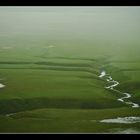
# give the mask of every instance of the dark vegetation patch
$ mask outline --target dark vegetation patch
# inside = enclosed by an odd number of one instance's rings
[[[33,67],[35,68],[31,67],[26,67],[22,68],[18,67],[14,67],[10,68],[11,67],[6,67],[0,68],[1,69],[19,69],[23,70],[23,69],[38,70],[49,70],[64,71],[71,71],[86,72],[90,72],[88,73],[99,75],[99,72],[96,70],[92,69],[92,70],[87,68],[83,68],[71,67],[72,68],[66,67],[51,67],[47,66],[49,67]]]
[[[53,108],[76,109],[98,109],[109,108],[113,108],[122,106],[123,105],[115,100],[109,99],[101,99],[97,101],[88,100],[74,99],[52,98],[40,97],[42,98],[37,98],[19,99],[14,99],[4,100],[0,100],[0,114],[6,115],[5,114],[18,112],[22,111],[38,109],[43,108]]]
[[[16,61],[0,61],[0,64],[12,64],[10,65],[15,64],[15,65],[18,64],[32,64],[43,65],[56,66],[60,66],[75,67],[88,67],[91,66],[87,63],[59,63],[47,61],[42,62],[44,61],[36,62],[27,62],[23,61],[25,62],[21,61],[20,62]]]
[[[72,67],[89,67],[90,65],[86,63],[76,63],[78,64],[72,63],[74,64],[70,63],[63,63],[49,62],[35,62],[37,63],[33,63],[39,65],[44,65],[55,66],[59,66]]]
[[[61,56],[54,57],[40,56],[35,56],[38,57],[50,59],[60,59],[73,60],[81,60],[94,61],[98,61],[96,59],[90,58],[81,58],[83,57],[78,58],[70,57],[72,58],[68,57],[59,57]]]
[[[100,66],[105,64],[108,63],[109,63],[106,57],[104,58],[105,57],[98,59],[100,58],[96,59],[98,58],[85,58],[79,57],[81,58],[70,57],[72,58],[68,57],[64,57],[58,56],[53,57],[41,56],[34,56],[37,57],[42,58],[47,60],[51,59],[49,60],[53,59],[62,60],[72,60],[72,61],[76,60],[77,62],[77,60],[82,61],[87,61],[87,63],[91,62],[89,63],[94,63],[94,65],[96,65],[97,67],[101,67]]]
[[[49,70],[54,70],[67,71],[73,71],[84,72],[88,72],[94,74],[99,74],[99,72],[94,69],[85,68],[79,67],[80,68],[76,67],[69,67],[71,68],[67,67],[37,67],[34,69],[42,69],[46,70],[44,69]]]
[[[140,69],[139,68],[131,69],[133,68],[129,69],[131,68],[127,69],[120,69],[120,71],[140,71]]]
[[[104,81],[104,79],[101,79],[98,77],[90,75],[92,76],[86,76],[82,75],[84,76],[76,76],[83,79],[89,79],[93,80]]]
[[[113,63],[140,63],[140,61],[139,60],[131,61],[133,60],[129,61],[118,60],[114,60],[110,62]]]
[[[119,86],[118,84],[118,89],[120,89],[122,91],[129,92],[127,93],[132,92],[134,91],[132,90],[135,90],[140,89],[140,81],[127,81],[123,83],[122,82]]]
[[[19,61],[21,62],[15,61],[0,61],[0,64],[33,64],[33,62],[27,62]]]
[[[3,67],[0,68],[1,69],[29,69],[33,70],[31,69],[47,70],[53,70],[68,71],[79,71],[88,72],[96,74],[99,74],[98,70],[96,70],[94,64],[90,65],[87,63],[64,63],[48,62],[50,61],[46,62],[48,61],[42,62],[19,62],[13,61],[13,62],[8,61],[6,62],[0,62],[0,64],[9,64],[10,66],[10,64],[14,67],[7,67],[9,66]],[[17,67],[16,68],[17,63],[19,66],[19,64],[23,65],[21,64],[34,64],[34,66]]]

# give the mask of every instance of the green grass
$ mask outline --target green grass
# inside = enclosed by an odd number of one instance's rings
[[[30,54],[30,59],[23,57],[24,52],[18,52],[18,56],[20,59],[15,59],[17,55],[13,56],[9,56],[13,59],[10,60],[7,58],[1,60],[0,64],[1,82],[7,86],[1,90],[0,100],[1,126],[0,131],[3,132],[92,132],[96,133],[105,132],[110,132],[117,128],[119,129],[121,128],[125,129],[130,127],[139,129],[139,124],[129,125],[124,126],[120,124],[102,124],[98,122],[91,121],[92,119],[99,120],[107,118],[112,118],[123,115],[126,116],[139,116],[139,109],[134,110],[129,106],[116,100],[122,95],[105,89],[106,83],[105,79],[99,79],[100,70],[104,67],[114,78],[122,83],[119,88],[123,91],[131,91],[135,90],[139,83],[131,89],[127,87],[133,86],[131,81],[128,85],[127,81],[131,79],[130,74],[127,74],[124,70],[126,67],[121,68],[122,63],[117,64],[112,62],[112,63],[109,62],[112,58],[108,61],[109,57],[105,56],[110,54],[105,54],[101,57],[97,56],[88,57],[82,56],[83,52],[81,50],[81,57],[77,56],[70,57],[68,56],[65,57],[62,52],[57,57],[55,52],[63,49],[61,48],[54,48],[49,56],[39,56],[39,51],[40,53],[43,47],[38,47],[33,51],[38,52],[38,56],[34,56],[34,52]],[[18,112],[22,112],[10,118],[3,115],[10,113],[15,113]],[[137,96],[132,96],[132,101],[138,101],[139,97],[137,93]],[[52,113],[48,120],[47,112],[52,110]],[[67,50],[64,54],[70,55],[72,50]],[[90,46],[90,51],[95,49]],[[126,107],[124,106],[128,107],[122,110],[121,107]],[[128,66],[129,62],[126,63],[122,62]],[[136,80],[134,76],[132,80]],[[30,115],[28,117],[28,111]],[[73,51],[76,52],[75,48]],[[10,53],[14,53],[14,51]]]
[[[139,54],[140,50],[139,29],[139,14],[136,14],[138,9],[121,8],[112,10],[108,8],[103,10],[96,8],[78,11],[63,11],[63,8],[59,11],[52,9],[52,11],[31,11],[35,8],[23,12],[22,9],[15,9],[7,14],[0,6],[0,31],[0,83],[7,86],[0,89],[0,132],[86,132],[101,133],[108,132],[113,132],[117,130],[125,130],[130,128],[140,130],[140,123],[132,124],[108,124],[98,122],[103,119],[107,119],[119,117],[136,116],[140,116],[140,108],[130,108],[132,107],[116,100],[123,95],[103,88],[108,85],[105,79],[99,78],[100,72],[104,69],[116,80],[121,84],[115,88],[125,92],[130,92],[132,96],[130,100],[140,104],[140,58]],[[5,115],[10,113],[17,113],[9,117]]]
[[[79,132],[83,133],[87,132],[102,133],[106,133],[110,132],[115,128],[121,129],[134,128],[138,127],[140,125],[139,122],[136,126],[136,124],[108,124],[100,123],[99,121],[106,118],[106,119],[111,118],[115,118],[119,116],[122,117],[136,115],[134,116],[139,116],[140,114],[139,110],[130,109],[126,108],[119,108],[117,109],[100,109],[102,110],[94,109],[88,109],[84,110],[78,109],[43,109],[32,111],[27,111],[18,113],[10,117],[1,116],[0,119],[1,124],[0,128],[1,132],[41,132],[56,133],[54,132],[69,133]]]

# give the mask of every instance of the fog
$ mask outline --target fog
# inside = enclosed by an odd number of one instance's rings
[[[0,7],[0,36],[13,35],[11,36],[17,35],[19,36],[23,34],[29,36],[36,35],[36,36],[40,35],[44,36],[51,38],[72,39],[93,40],[102,40],[100,39],[109,40],[139,40],[140,30],[140,7]]]

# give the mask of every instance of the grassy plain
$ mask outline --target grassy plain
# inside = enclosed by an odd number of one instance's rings
[[[3,19],[0,23],[0,27],[2,30],[0,34],[0,83],[6,85],[6,87],[0,89],[0,132],[60,132],[75,133],[73,132],[110,133],[122,130],[133,129],[140,132],[140,123],[130,124],[111,124],[99,123],[100,120],[120,117],[133,116],[140,117],[140,108],[131,108],[131,106],[116,100],[123,95],[110,91],[104,88],[107,84],[105,80],[98,77],[100,74],[101,70],[105,69],[114,79],[119,81],[120,85],[116,88],[122,91],[131,93],[133,97],[129,100],[140,104],[140,58],[139,54],[140,50],[140,42],[138,38],[139,32],[139,26],[137,24],[139,15],[135,15],[136,19],[132,16],[135,14],[135,7],[134,10],[127,8],[123,11],[121,8],[116,12],[112,10],[116,16],[116,21],[121,20],[124,22],[115,24],[114,17],[110,17],[107,8],[106,19],[104,22],[103,18],[104,13],[100,8],[91,10],[83,12],[76,13],[76,11],[71,15],[69,10],[66,17],[61,10],[57,13],[54,8],[52,11],[35,11],[33,9],[25,12],[20,9],[1,9],[1,18]],[[125,22],[129,21],[133,18],[133,22],[125,25]],[[125,14],[130,10],[131,15],[126,16]],[[123,13],[121,18],[119,18],[119,12]],[[11,113],[16,113],[10,116],[6,116]],[[102,25],[109,28],[105,29],[104,29]],[[94,21],[90,19],[95,16]],[[115,29],[114,25],[117,25],[117,29]],[[122,20],[123,15],[126,19]],[[10,11],[8,15],[6,11]],[[136,27],[133,29],[133,24]],[[79,25],[79,18],[81,25]],[[109,27],[108,24],[113,25]],[[92,28],[91,24],[94,23]],[[122,29],[121,27],[127,27]]]

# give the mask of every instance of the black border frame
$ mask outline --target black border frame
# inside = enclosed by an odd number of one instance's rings
[[[1,0],[0,2],[0,6],[140,6],[140,0]]]

